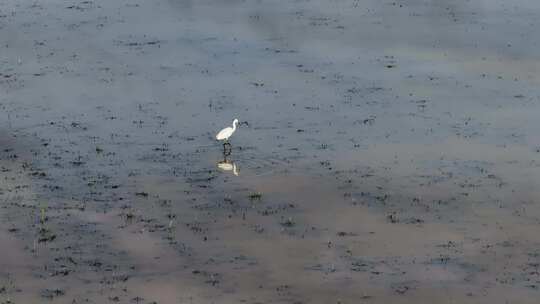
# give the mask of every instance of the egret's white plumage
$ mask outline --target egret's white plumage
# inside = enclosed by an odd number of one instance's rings
[[[234,119],[233,122],[233,126],[231,127],[227,127],[223,129],[216,135],[216,139],[221,141],[222,140],[228,141],[228,140],[236,130],[236,128],[238,124],[238,119]]]

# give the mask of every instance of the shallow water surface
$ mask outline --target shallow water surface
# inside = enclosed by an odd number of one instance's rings
[[[540,239],[536,231],[540,224],[540,151],[538,55],[540,4],[530,0],[437,1],[264,1],[164,0],[22,1],[8,0],[0,3],[0,139],[1,197],[0,220],[0,303],[531,303],[536,303],[540,293]],[[230,124],[235,117],[242,123],[232,138],[230,155],[213,139],[217,131]]]

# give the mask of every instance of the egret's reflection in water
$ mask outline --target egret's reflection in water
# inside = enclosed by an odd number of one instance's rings
[[[217,163],[217,167],[222,170],[225,171],[232,171],[232,173],[236,176],[240,175],[239,174],[238,169],[235,163],[229,159],[228,158],[231,154],[232,149],[228,143],[229,149],[223,151],[223,160],[222,160]],[[224,147],[225,149],[225,144]]]
[[[218,162],[217,167],[218,165],[218,168],[224,171],[232,171],[235,176],[238,176],[239,174],[238,169],[235,163],[227,160],[223,160],[223,161]]]

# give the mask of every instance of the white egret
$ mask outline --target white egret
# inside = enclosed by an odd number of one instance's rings
[[[219,141],[220,141],[224,140],[227,144],[228,140],[236,130],[237,126],[239,122],[238,119],[234,119],[233,122],[233,127],[227,127],[223,129],[216,135],[216,139]]]

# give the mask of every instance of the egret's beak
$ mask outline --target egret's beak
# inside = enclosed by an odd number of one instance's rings
[[[248,122],[246,121],[245,121],[240,124],[246,124],[244,125],[249,126]]]

